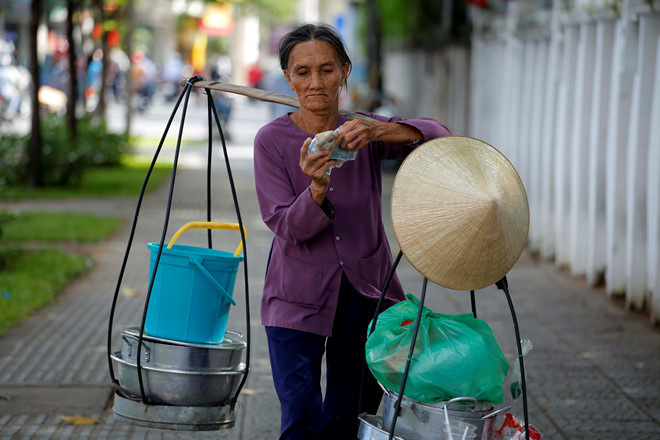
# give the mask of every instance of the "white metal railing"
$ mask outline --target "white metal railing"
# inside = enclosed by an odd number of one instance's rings
[[[547,259],[553,258],[558,266],[568,266],[573,276],[585,276],[591,286],[604,281],[608,295],[625,295],[627,307],[636,309],[649,308],[653,323],[660,321],[660,1],[615,1],[609,5],[578,0],[570,8],[556,1],[552,10],[537,10],[531,3],[511,2],[505,17],[487,16],[483,11],[473,10],[475,29],[472,41],[469,116],[469,133],[499,148],[516,167],[527,189],[531,214],[529,246]]]

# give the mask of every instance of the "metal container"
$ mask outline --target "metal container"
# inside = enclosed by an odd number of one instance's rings
[[[234,370],[238,369],[246,343],[242,341],[242,336],[239,332],[226,331],[224,340],[219,344],[195,344],[165,339],[143,334],[141,354],[142,355],[141,366],[186,371],[203,372],[225,370]],[[140,331],[138,327],[129,327],[122,330],[122,359],[134,365],[137,361],[138,341]]]
[[[144,404],[143,402],[131,400],[115,394],[113,408],[114,418],[122,422],[149,428],[185,431],[211,431],[228,429],[234,427],[236,416],[229,405],[208,407],[194,407]]]
[[[384,431],[382,428],[382,417],[364,413],[359,416],[360,424],[358,434],[358,440],[389,440],[389,432]],[[392,438],[395,440],[402,440],[402,438],[396,435]]]
[[[463,422],[476,427],[476,440],[488,440],[491,436],[493,422],[496,416],[510,408],[506,407],[497,410],[490,404],[482,403],[471,397],[459,397],[448,401],[429,404],[420,403],[403,395],[394,433],[408,440],[440,440],[445,439],[445,405],[447,409],[447,415],[451,422]],[[383,398],[383,428],[387,430],[391,429],[398,393],[386,389]]]
[[[201,371],[179,370],[170,368],[147,366],[141,366],[141,372],[145,395],[150,403],[168,405],[198,407],[224,405],[235,395],[243,375],[247,373],[245,364],[240,364],[236,370]],[[136,364],[122,358],[121,352],[116,352],[111,356],[118,373],[117,377],[120,385],[129,394],[137,398],[141,397]]]

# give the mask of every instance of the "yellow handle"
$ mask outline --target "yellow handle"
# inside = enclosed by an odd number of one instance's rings
[[[171,248],[179,236],[189,229],[222,229],[239,230],[240,228],[239,224],[235,223],[213,222],[189,222],[183,226],[175,233],[167,247],[168,249]],[[233,256],[238,256],[242,249],[243,245],[243,241],[241,240]],[[243,232],[246,234],[245,228],[243,228]]]

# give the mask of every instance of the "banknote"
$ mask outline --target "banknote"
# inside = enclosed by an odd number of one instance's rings
[[[341,167],[344,162],[354,160],[357,154],[357,151],[350,151],[342,147],[343,137],[341,139],[339,129],[336,130],[323,132],[316,135],[312,140],[308,148],[308,152],[311,153],[318,151],[320,149],[331,150],[331,154],[329,155],[329,159],[338,161],[335,165],[327,170],[327,174],[330,174],[331,169],[334,167]]]

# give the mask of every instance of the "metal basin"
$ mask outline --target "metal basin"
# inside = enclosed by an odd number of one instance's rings
[[[244,374],[248,374],[244,364],[240,364],[236,370],[200,371],[178,370],[170,368],[147,366],[142,366],[141,371],[145,395],[150,403],[168,405],[197,407],[222,405],[228,402],[234,396]],[[141,397],[136,364],[122,358],[121,352],[115,352],[111,357],[118,373],[117,377],[120,385],[127,393],[137,398]]]
[[[402,400],[395,428],[395,433],[406,439],[433,440],[440,440],[445,439],[445,406],[447,406],[447,415],[451,422],[461,422],[476,426],[476,440],[490,440],[493,422],[496,416],[511,407],[506,407],[495,410],[493,405],[479,402],[469,397],[459,397],[446,402],[427,404],[419,402],[404,396]],[[395,413],[395,405],[399,394],[388,389],[383,396],[383,428],[389,432]]]
[[[389,431],[382,430],[382,417],[364,413],[359,416],[360,424],[358,434],[358,440],[389,440]],[[402,438],[396,435],[392,438],[395,440],[402,440]]]
[[[113,409],[115,419],[125,423],[151,428],[186,431],[209,431],[229,429],[234,427],[236,416],[229,406],[199,407],[193,407],[162,405],[147,405],[139,401],[129,400],[115,393]]]
[[[242,339],[242,335],[238,332],[226,331],[224,340],[219,344],[195,344],[154,337],[144,334],[142,339],[141,360],[141,367],[149,367],[198,372],[206,371],[237,370],[244,350],[247,345]],[[129,327],[122,330],[122,347],[121,356],[125,361],[135,364],[137,360],[139,333],[139,327]]]

